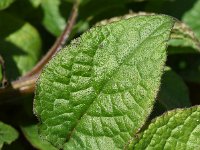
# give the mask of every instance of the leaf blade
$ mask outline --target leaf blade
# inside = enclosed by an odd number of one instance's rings
[[[46,69],[41,75],[37,85],[35,101],[34,102],[34,110],[36,114],[41,120],[40,132],[43,137],[60,148],[65,144],[64,148],[69,149],[86,148],[90,149],[113,148],[118,149],[122,148],[131,137],[131,134],[137,131],[145,121],[152,108],[156,93],[159,87],[159,83],[166,58],[166,47],[174,20],[168,16],[156,15],[154,16],[140,16],[127,19],[104,26],[94,28],[84,34],[63,50],[47,65]],[[98,136],[95,143],[91,137],[94,131]],[[123,114],[129,115],[124,119],[128,122],[123,123]],[[142,101],[146,94],[147,97],[146,102]],[[101,126],[100,116],[105,127]],[[104,137],[109,141],[105,144]],[[51,92],[59,88],[59,90],[53,93]],[[123,96],[127,98],[121,98],[121,92]],[[48,99],[48,105],[44,102]],[[119,130],[115,118],[119,125]],[[97,142],[104,143],[100,145]],[[51,85],[51,89],[47,88]],[[116,138],[112,137],[116,134]],[[157,55],[157,52],[162,53]],[[146,59],[146,62],[141,60]],[[97,120],[92,122],[92,119]],[[80,131],[83,134],[80,136]],[[129,48],[126,48],[128,44]]]

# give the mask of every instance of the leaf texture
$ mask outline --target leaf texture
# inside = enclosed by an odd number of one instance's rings
[[[152,121],[148,128],[142,135],[138,143],[136,143],[133,147],[133,149],[138,150],[151,150],[149,149],[157,150],[161,150],[161,149],[165,150],[169,149],[178,150],[195,150],[200,149],[200,144],[199,146],[200,140],[200,106],[196,106],[191,108],[185,109],[179,109],[168,112]]]
[[[166,50],[167,44],[174,21],[171,17],[160,15],[154,15],[150,16],[139,16],[123,20],[102,26],[93,28],[74,41],[68,46],[59,52],[48,64],[41,74],[37,83],[36,94],[34,104],[34,110],[41,123],[39,131],[42,137],[58,147],[59,148],[70,149],[122,149],[130,139],[142,126],[151,111],[159,86],[164,64],[166,60]]]

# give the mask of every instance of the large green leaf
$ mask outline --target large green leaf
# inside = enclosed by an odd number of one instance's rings
[[[37,125],[31,125],[27,126],[23,126],[21,127],[22,131],[27,139],[33,146],[34,147],[38,149],[45,150],[56,150],[56,148],[52,146],[49,142],[46,141],[41,139],[38,133],[38,130]]]
[[[34,106],[34,110],[41,123],[39,132],[43,138],[60,148],[64,145],[64,149],[122,149],[131,137],[143,124],[151,111],[159,86],[164,64],[166,60],[166,47],[174,22],[172,18],[164,15],[153,15],[151,16],[139,16],[98,27],[93,28],[74,41],[68,46],[62,50],[50,61],[41,74],[37,86]]]
[[[4,144],[10,144],[15,140],[18,138],[18,133],[15,129],[8,125],[0,121],[0,149],[2,148]]]
[[[18,19],[17,18],[5,13],[0,13],[0,50],[3,57],[5,61],[6,70],[7,76],[11,79],[15,79],[19,76],[24,74],[32,68],[36,63],[37,62],[40,55],[41,45],[41,39],[39,34],[35,28],[31,25],[28,23]]]
[[[65,18],[62,16],[59,8],[61,3],[61,0],[42,0],[41,5],[43,9],[44,13],[43,24],[47,30],[51,33],[56,36],[59,36],[65,27],[66,23]],[[65,14],[69,11],[65,10],[66,11]]]
[[[143,150],[148,149],[159,150],[163,149],[163,150],[167,149],[180,150],[196,150],[200,149],[200,106],[196,106],[191,108],[185,109],[179,109],[168,112],[152,121],[147,130],[145,130],[141,137],[139,139],[134,145],[133,143],[133,149],[138,150]]]
[[[6,9],[8,7],[16,0],[0,0],[0,10]]]

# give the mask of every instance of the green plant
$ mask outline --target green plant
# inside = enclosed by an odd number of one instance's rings
[[[0,149],[30,149],[34,148],[43,150],[50,149],[54,150],[59,149],[136,149],[140,150],[147,149],[200,149],[200,105],[192,96],[200,97],[194,89],[194,84],[198,89],[200,81],[199,68],[200,44],[199,40],[200,26],[194,19],[199,17],[200,0],[188,2],[187,6],[177,11],[178,6],[182,6],[182,1],[178,0],[172,1],[159,1],[155,0],[143,1],[131,0],[89,1],[46,0],[12,1],[4,0],[0,5],[0,24],[1,30],[0,46],[2,58],[0,58],[0,80],[3,86],[0,90],[0,120],[14,126],[17,130],[4,123],[0,126]],[[50,47],[49,41],[54,41],[57,36],[56,41],[42,59],[38,62],[43,51],[40,49],[46,49]],[[65,16],[69,13],[66,9],[72,7],[67,26]],[[128,14],[129,9],[136,11]],[[68,39],[67,46],[62,48]],[[161,12],[168,15],[157,14]],[[167,6],[173,6],[173,10]],[[21,6],[23,10],[18,11]],[[38,117],[36,119],[33,113]],[[17,132],[21,131],[23,135]]]

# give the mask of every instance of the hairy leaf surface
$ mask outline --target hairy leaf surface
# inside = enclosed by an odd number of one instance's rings
[[[42,73],[38,82],[37,86],[34,106],[34,110],[41,123],[39,133],[46,139],[61,149],[64,145],[64,149],[122,149],[144,123],[152,108],[159,86],[164,64],[166,60],[166,50],[167,44],[174,21],[171,17],[160,15],[153,15],[151,16],[139,16],[123,20],[102,26],[93,28],[74,41],[68,46],[62,50],[51,60]]]
[[[133,149],[138,150],[152,149],[157,150],[164,149],[185,150],[200,149],[200,144],[199,146],[200,140],[200,106],[196,106],[191,108],[185,109],[179,109],[168,112],[152,121],[147,130],[143,133],[138,142],[139,143],[133,144]]]

